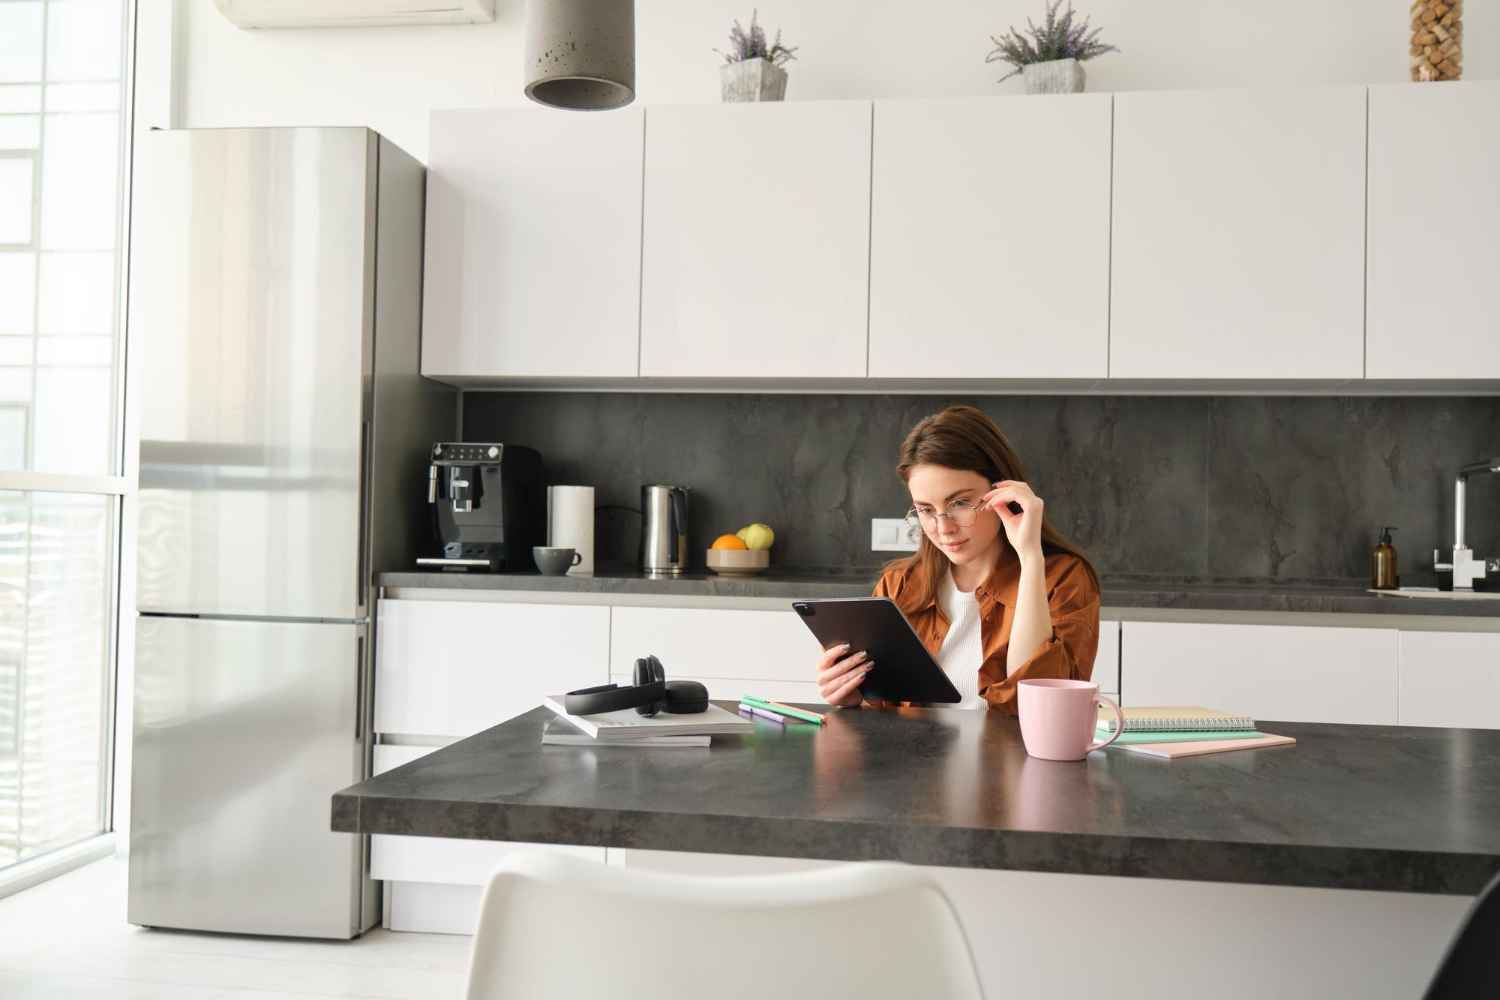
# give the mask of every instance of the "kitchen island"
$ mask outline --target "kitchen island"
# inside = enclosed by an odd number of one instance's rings
[[[747,736],[719,737],[703,750],[542,747],[539,736],[550,711],[540,708],[334,795],[333,828],[340,831],[842,860],[892,860],[928,865],[1331,888],[1473,895],[1500,869],[1500,731],[1262,723],[1264,730],[1296,737],[1298,745],[1165,761],[1117,750],[1094,753],[1086,763],[1057,763],[1026,756],[1016,721],[998,713],[924,709],[834,711],[826,726],[760,724]]]
[[[969,924],[1005,940],[1025,941],[1029,960],[1018,969],[1007,948],[980,952],[980,970],[995,995],[1092,995],[1108,980],[1105,955],[1136,970],[1129,996],[1181,995],[1180,977],[1223,996],[1220,980],[1260,986],[1245,996],[1416,996],[1496,852],[1429,840],[1381,841],[1390,831],[1493,829],[1495,816],[1473,816],[1474,764],[1493,754],[1500,714],[1500,600],[1374,595],[1357,586],[1105,579],[1100,644],[1091,677],[1122,704],[1200,704],[1321,727],[1285,727],[1303,746],[1204,761],[1154,761],[1111,750],[1051,781],[1044,762],[1027,760],[1001,724],[922,735],[902,718],[849,715],[797,751],[767,734],[670,759],[630,750],[538,748],[541,696],[608,681],[628,683],[635,657],[658,654],[672,677],[701,680],[716,700],[751,692],[788,701],[816,700],[811,667],[819,650],[789,604],[792,599],[868,595],[874,576],[856,572],[789,572],[777,567],[757,577],[648,577],[623,567],[587,577],[382,573],[374,720],[375,774],[415,784],[365,786],[378,797],[341,804],[373,828],[371,871],[385,884],[386,927],[434,932],[472,930],[481,887],[508,841],[574,844],[552,848],[634,868],[723,874],[793,870],[862,858],[897,858],[931,866]],[[1314,756],[1320,733],[1358,737],[1341,757]],[[1437,785],[1407,775],[1407,764],[1442,775]],[[502,770],[524,784],[465,784],[464,776],[490,783]],[[1081,963],[1063,942],[1082,942],[1092,960]],[[1010,747],[981,763],[981,744]],[[425,794],[450,803],[434,816]]]
[[[1118,996],[1174,996],[1186,979],[1221,996],[1417,996],[1473,894],[1500,868],[1500,731],[1264,723],[1264,729],[1297,737],[1297,746],[1163,762],[1112,749],[1075,764],[1027,758],[1015,722],[997,714],[918,709],[834,712],[827,726],[757,724],[755,732],[698,750],[543,747],[538,743],[547,712],[540,708],[333,795],[332,828],[344,832],[603,846],[648,866],[674,868],[676,859],[718,857],[752,871],[815,861],[894,860],[934,867],[976,939],[981,974],[995,992],[1006,986],[1070,996],[1096,990],[1117,971],[1128,974]]]

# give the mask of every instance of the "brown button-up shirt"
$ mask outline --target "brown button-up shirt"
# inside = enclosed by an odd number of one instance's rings
[[[979,670],[978,693],[993,707],[1016,715],[1017,683],[1028,678],[1090,679],[1098,645],[1100,601],[1098,589],[1082,561],[1069,553],[1056,553],[1045,556],[1045,583],[1053,634],[1033,656],[1013,670],[1007,671],[1007,659],[1020,579],[1020,563],[1012,555],[1002,559],[975,593],[980,616],[982,660]],[[936,600],[930,600],[907,620],[935,660],[951,625]],[[874,588],[874,596],[897,599],[905,588],[920,585],[913,570],[898,565],[887,570]]]

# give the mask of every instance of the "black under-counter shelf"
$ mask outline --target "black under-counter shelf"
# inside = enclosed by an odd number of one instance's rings
[[[591,576],[546,576],[536,573],[488,574],[445,572],[392,572],[379,575],[380,586],[404,591],[431,588],[483,591],[620,595],[650,595],[655,597],[804,599],[867,596],[878,577],[878,569],[844,572],[774,571],[750,576],[723,576],[711,573],[687,574],[675,577],[649,576],[630,570],[603,571]],[[1500,621],[1500,598],[1456,598],[1449,596],[1403,596],[1375,594],[1357,586],[1320,584],[1236,584],[1106,578],[1102,584],[1102,604],[1108,610],[1175,609],[1198,611],[1314,613],[1489,618]]]
[[[1074,764],[1028,758],[1015,720],[993,712],[922,709],[833,711],[826,726],[759,724],[751,735],[715,738],[712,748],[694,750],[540,746],[547,709],[537,709],[332,796],[332,827],[336,831],[847,860],[895,860],[929,865],[1425,893],[1474,894],[1500,869],[1500,731],[1263,722],[1262,729],[1295,737],[1298,745],[1167,761],[1110,749]]]

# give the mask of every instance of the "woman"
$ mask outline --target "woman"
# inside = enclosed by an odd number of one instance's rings
[[[996,425],[977,408],[956,405],[921,420],[901,445],[897,471],[907,485],[913,505],[906,518],[923,529],[917,553],[887,566],[873,593],[893,600],[963,697],[960,708],[996,707],[1015,715],[1018,681],[1029,678],[1090,679],[1098,641],[1100,600],[1097,576],[1085,557],[1046,521],[1043,503],[1025,482],[1020,462]],[[826,651],[818,665],[819,692],[828,703],[839,706],[861,705],[860,683],[872,665],[864,651],[851,651],[846,644]]]

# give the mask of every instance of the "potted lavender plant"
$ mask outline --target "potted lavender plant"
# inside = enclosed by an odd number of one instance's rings
[[[1018,74],[1022,75],[1028,93],[1079,93],[1085,89],[1084,61],[1118,49],[1098,41],[1099,28],[1090,29],[1087,16],[1076,23],[1070,1],[1066,11],[1058,13],[1064,0],[1048,0],[1043,24],[1039,27],[1028,18],[1025,35],[1012,27],[1006,34],[990,37],[997,47],[986,57],[986,62],[1002,61],[1014,67],[1001,81]]]
[[[713,50],[726,60],[721,69],[721,97],[724,102],[779,101],[784,98],[787,78],[784,64],[794,58],[795,48],[782,45],[780,30],[768,46],[765,31],[757,24],[758,10],[754,10],[748,31],[741,27],[737,19],[733,22],[729,37],[730,46],[727,52]]]

